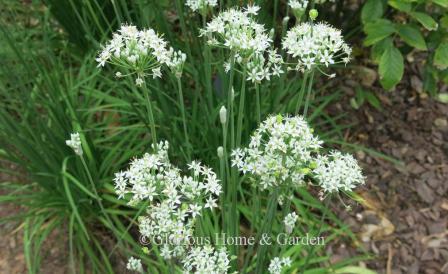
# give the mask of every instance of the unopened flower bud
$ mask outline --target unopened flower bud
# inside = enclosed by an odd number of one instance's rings
[[[313,21],[315,21],[318,16],[318,11],[315,9],[311,9],[309,13],[310,19]]]
[[[271,39],[274,39],[275,35],[275,30],[273,27],[270,31],[269,35]]]
[[[226,124],[227,120],[227,109],[223,106],[222,106],[219,112],[219,116],[221,124]]]
[[[222,158],[224,155],[224,150],[222,146],[219,146],[217,149],[217,154],[219,158]]]

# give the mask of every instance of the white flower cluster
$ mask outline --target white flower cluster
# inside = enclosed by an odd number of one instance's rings
[[[284,117],[279,115],[267,118],[253,134],[248,148],[240,149],[235,149],[232,153],[232,165],[235,166],[244,173],[250,173],[258,179],[261,189],[266,189],[281,185],[290,184],[293,186],[299,186],[303,184],[303,180],[309,171],[309,166],[314,159],[316,154],[320,148],[322,143],[318,138],[313,135],[313,131],[302,117],[298,116],[292,117]]]
[[[307,0],[289,0],[289,2],[288,3],[291,8],[291,9],[296,10],[303,12],[305,11],[308,6],[309,1]]]
[[[253,6],[242,10],[237,8],[233,8],[222,12],[207,23],[206,29],[201,29],[201,36],[207,36],[211,45],[219,46],[227,48],[235,52],[240,54],[243,58],[248,56],[255,52],[261,53],[268,49],[272,40],[267,34],[263,25],[256,22],[253,16],[257,14],[259,7]]]
[[[310,23],[303,23],[294,27],[288,31],[283,41],[283,47],[292,57],[297,59],[297,63],[293,69],[301,71],[308,71],[320,66],[328,67],[330,65],[339,63],[343,63],[347,64],[350,61],[351,49],[344,41],[340,30],[332,27],[325,23],[312,24]]]
[[[229,260],[227,252],[225,248],[221,248],[220,250],[216,250],[210,246],[201,246],[199,247],[195,247],[191,249],[186,257],[182,261],[184,268],[184,273],[205,274],[222,274],[227,273],[229,267],[230,260]]]
[[[282,57],[274,50],[272,49],[267,51],[267,59],[263,54],[259,53],[255,53],[246,64],[247,72],[247,80],[255,83],[259,83],[265,79],[269,81],[272,76],[278,76],[283,73],[282,66],[284,62]]]
[[[320,186],[327,192],[332,192],[340,190],[350,191],[358,185],[364,184],[365,180],[364,176],[362,175],[362,171],[354,157],[349,154],[344,154],[338,151],[332,151],[329,155],[319,156],[316,160],[316,167],[313,172]]]
[[[295,225],[298,219],[298,215],[294,212],[292,212],[285,216],[284,221],[283,219],[284,226],[285,224],[285,229],[286,233],[291,234],[295,227]]]
[[[126,268],[129,270],[138,272],[143,273],[143,267],[140,259],[137,259],[133,257],[130,257],[128,260],[128,262]]]
[[[292,261],[291,260],[289,257],[282,258],[276,257],[270,261],[270,264],[268,270],[270,274],[281,274],[283,269],[291,266]]]
[[[116,174],[114,179],[116,191],[120,199],[131,193],[129,204],[133,205],[141,201],[149,201],[154,202],[147,208],[147,216],[139,218],[139,227],[141,235],[150,240],[154,239],[162,243],[161,256],[167,259],[184,256],[192,237],[196,216],[200,216],[202,211],[208,208],[212,209],[217,207],[216,198],[221,192],[222,188],[216,175],[211,169],[195,161],[187,165],[193,176],[182,175],[179,169],[175,167],[169,162],[167,150],[169,146],[167,142],[162,142],[157,145],[156,154],[145,154],[142,158],[136,159],[132,162],[128,170]]]
[[[264,190],[280,186],[295,187],[303,185],[306,177],[315,181],[328,193],[340,190],[350,191],[357,186],[364,183],[364,178],[361,170],[354,156],[337,151],[333,151],[326,155],[322,155],[318,153],[323,142],[313,135],[313,131],[302,117],[298,116],[293,117],[277,115],[268,117],[252,135],[248,148],[238,148],[232,151],[232,164],[245,174],[249,173],[260,188]],[[286,227],[292,227],[293,214],[285,222]],[[281,205],[284,198],[282,192],[278,200]]]
[[[77,154],[78,156],[82,156],[83,154],[82,146],[79,133],[75,132],[77,133],[72,133],[69,140],[66,140],[66,145],[72,148],[76,155]]]
[[[205,29],[201,29],[201,36],[208,36],[208,43],[213,46],[229,49],[232,53],[234,60],[231,60],[225,64],[226,71],[231,70],[231,61],[246,67],[248,74],[247,80],[255,82],[259,82],[264,79],[269,80],[271,76],[278,76],[283,72],[281,67],[283,64],[283,59],[276,51],[272,49],[272,41],[262,24],[257,23],[254,16],[258,14],[259,6],[249,6],[243,10],[235,8],[222,12],[208,23]]]
[[[166,41],[151,28],[139,31],[136,26],[130,25],[122,25],[118,32],[114,33],[112,38],[103,48],[96,59],[98,66],[103,66],[108,62],[120,68],[127,70],[128,75],[137,74],[136,85],[143,85],[145,76],[151,76],[155,78],[162,76],[161,71],[162,66],[166,65],[178,75],[183,68],[183,65],[186,59],[186,55],[169,47]],[[124,77],[120,71],[116,73],[116,77]]]
[[[187,0],[186,3],[187,6],[194,12],[198,10],[202,11],[207,9],[209,7],[214,7],[218,5],[217,0]]]

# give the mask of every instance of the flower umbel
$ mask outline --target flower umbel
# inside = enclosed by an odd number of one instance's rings
[[[182,53],[168,46],[167,42],[151,28],[142,30],[138,30],[136,26],[130,25],[122,25],[118,32],[114,33],[112,38],[103,48],[96,59],[98,66],[103,67],[106,63],[110,63],[120,68],[126,70],[119,73],[120,77],[137,74],[136,81],[136,85],[143,85],[145,77],[150,76],[154,78],[161,77],[161,67],[165,65],[173,71],[177,76],[182,69],[186,56]]]
[[[291,234],[293,230],[298,219],[298,215],[294,212],[292,212],[285,216],[284,221],[283,219],[284,226],[285,224],[285,229],[286,233]]]
[[[208,9],[210,7],[214,7],[218,5],[217,0],[187,0],[185,4],[194,12],[199,10],[200,11],[204,11]]]
[[[232,61],[246,68],[248,77],[247,80],[254,82],[259,82],[264,79],[269,80],[271,76],[277,76],[283,72],[281,67],[283,63],[283,59],[273,48],[272,43],[272,39],[266,31],[264,26],[256,22],[255,17],[258,14],[259,6],[249,6],[244,9],[239,9],[235,8],[222,12],[210,21],[205,28],[201,30],[201,36],[206,36],[208,39],[208,43],[212,46],[229,49],[232,53],[230,61],[225,64],[226,71],[233,69],[230,64]]]
[[[292,69],[298,70],[304,72],[323,66],[328,67],[333,64],[342,63],[346,64],[350,61],[351,49],[344,41],[340,30],[332,27],[325,23],[319,23],[315,24],[307,23],[303,23],[288,31],[284,40],[283,41],[283,47],[292,57],[296,59],[296,64]]]
[[[266,189],[278,186],[301,186],[304,182],[304,178],[309,172],[309,166],[313,160],[315,155],[321,147],[322,141],[313,135],[313,131],[301,116],[290,117],[288,116],[284,117],[279,115],[267,118],[251,136],[249,147],[241,149],[237,149],[232,152],[232,165],[237,167],[241,172],[251,174],[259,183],[260,189]]]
[[[142,264],[140,259],[137,259],[133,257],[130,257],[128,260],[128,262],[126,268],[129,270],[138,272],[143,273],[143,269]]]
[[[364,184],[365,180],[362,174],[362,171],[354,157],[349,154],[344,154],[338,151],[333,151],[328,155],[316,157],[316,167],[313,172],[320,186],[327,192],[334,192],[339,190],[350,191],[358,185]]]
[[[83,154],[82,146],[79,133],[75,132],[77,133],[72,133],[69,140],[66,140],[66,145],[67,145],[73,149],[75,153],[79,156],[82,156]]]
[[[200,274],[205,273],[222,274],[226,273],[230,267],[229,265],[230,261],[227,252],[225,248],[221,248],[220,250],[216,250],[210,246],[202,246],[198,247],[195,247],[191,249],[182,261],[184,268],[185,273],[191,273]]]
[[[281,273],[283,269],[291,266],[291,259],[288,257],[284,258],[274,257],[270,262],[270,264],[268,270],[270,274],[281,274]]]
[[[304,12],[306,9],[308,5],[309,1],[307,0],[290,0],[289,2],[288,0],[288,5],[294,10],[299,10]]]
[[[191,162],[188,166],[192,176],[182,175],[180,170],[171,164],[168,158],[168,142],[160,142],[155,154],[145,154],[142,158],[136,159],[132,162],[128,170],[115,174],[115,190],[121,199],[130,195],[129,205],[134,205],[142,201],[148,201],[152,203],[147,210],[147,216],[139,218],[140,234],[150,240],[156,239],[162,243],[161,255],[166,259],[183,257],[189,246],[189,240],[193,235],[195,218],[202,215],[202,211],[208,208],[212,209],[217,207],[216,199],[221,192],[221,186],[216,174],[209,168],[196,161]]]

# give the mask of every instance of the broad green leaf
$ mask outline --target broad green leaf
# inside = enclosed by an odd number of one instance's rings
[[[400,51],[393,46],[386,49],[381,58],[379,66],[380,81],[383,87],[387,90],[394,88],[401,80],[403,76],[404,70],[404,59]]]
[[[407,13],[411,11],[412,9],[412,4],[408,2],[400,0],[389,0],[388,3],[391,6],[396,9]],[[381,2],[380,0],[379,2]]]
[[[448,15],[443,16],[440,20],[440,24],[442,28],[448,29]]]
[[[393,47],[393,41],[391,37],[389,37],[373,45],[371,52],[372,58],[372,59],[375,63],[379,64],[380,61],[383,54],[387,48],[392,47]]]
[[[396,32],[395,24],[388,20],[384,19],[379,19],[372,22],[367,23],[364,28],[364,30],[367,35],[366,39],[365,39],[364,43],[366,46],[370,46],[386,38],[392,34]]]
[[[448,0],[432,0],[432,2],[446,8],[448,8]]]
[[[384,11],[383,3],[382,1],[374,0],[367,0],[362,9],[361,19],[362,19],[363,24],[367,24],[365,23],[370,22],[380,18],[383,15]]]
[[[398,27],[398,32],[400,36],[406,43],[415,48],[421,50],[427,50],[427,48],[426,43],[422,34],[418,28],[414,26],[410,25],[402,25]]]
[[[442,42],[438,47],[436,50],[434,58],[434,65],[438,68],[442,70],[448,68],[448,42]]]
[[[424,13],[420,12],[410,12],[410,15],[424,26],[426,29],[431,30],[436,30],[438,27],[438,25],[436,21],[430,16]]]

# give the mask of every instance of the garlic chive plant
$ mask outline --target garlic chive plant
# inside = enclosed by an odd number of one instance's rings
[[[81,138],[79,132],[75,132],[70,134],[70,139],[66,140],[66,145],[73,149],[75,153],[81,161],[84,170],[87,175],[87,177],[93,192],[96,200],[103,216],[107,219],[108,223],[112,226],[113,222],[112,222],[103,205],[101,197],[98,192],[97,187],[95,183],[92,175],[88,165],[84,157]],[[64,184],[64,188],[65,186],[68,190],[68,186]]]
[[[314,23],[318,11],[310,9],[310,22],[300,22],[309,5],[318,2],[303,0],[288,1],[297,19],[297,25],[287,31],[281,41],[282,51],[274,47],[275,31],[270,32],[256,20],[260,7],[252,5],[242,8],[231,8],[213,16],[213,8],[218,5],[216,0],[188,0],[185,4],[194,12],[200,11],[203,27],[198,32],[206,44],[201,47],[204,63],[204,87],[206,98],[192,102],[191,111],[203,110],[205,115],[213,117],[212,125],[221,124],[220,140],[215,143],[215,166],[220,168],[217,175],[210,167],[189,159],[184,171],[170,162],[168,155],[169,142],[157,142],[152,107],[146,82],[151,78],[161,78],[165,69],[169,69],[177,81],[179,103],[182,117],[184,139],[192,152],[187,125],[187,108],[185,107],[181,81],[186,55],[169,47],[165,41],[151,29],[139,31],[135,26],[123,25],[104,48],[97,59],[100,67],[109,62],[120,69],[117,73],[118,78],[134,76],[136,86],[141,86],[145,94],[153,139],[151,152],[133,160],[128,169],[115,174],[114,184],[117,197],[126,201],[128,206],[144,210],[144,215],[137,218],[140,236],[152,243],[151,254],[158,258],[162,269],[168,273],[232,273],[241,269],[243,273],[283,273],[293,266],[286,247],[251,244],[244,253],[238,245],[219,245],[215,235],[205,244],[194,243],[191,239],[223,232],[230,238],[240,238],[242,214],[249,220],[250,233],[259,242],[264,236],[282,233],[289,236],[301,231],[303,212],[299,212],[293,201],[303,189],[317,187],[323,198],[343,192],[348,192],[365,182],[360,168],[353,156],[336,151],[323,153],[323,143],[307,122],[307,115],[315,71],[327,75],[324,70],[335,64],[346,63],[350,60],[351,49],[345,42],[340,31],[324,23]],[[274,77],[288,78],[285,71],[303,72],[302,87],[298,96],[293,93],[291,98],[298,98],[295,117],[288,114],[273,114],[263,120],[260,87],[270,87]],[[219,98],[212,88],[213,70],[212,65],[219,65],[228,79],[224,98]],[[127,266],[131,271],[144,272],[142,262],[131,256]],[[68,144],[73,147],[78,145],[75,135]],[[221,57],[220,62],[212,62],[212,48],[216,58]],[[251,208],[239,209],[240,201]],[[184,20],[181,16],[181,28],[186,29]],[[302,102],[306,105],[300,116]],[[239,98],[239,104],[234,103],[235,98]],[[151,251],[146,246],[145,254]],[[246,91],[253,89],[255,94]]]
[[[350,155],[334,151],[327,155],[320,153],[322,143],[302,116],[286,116],[278,115],[268,117],[251,136],[249,145],[245,148],[237,148],[232,151],[232,165],[244,174],[249,175],[248,179],[256,189],[269,192],[269,201],[266,215],[263,221],[266,225],[257,237],[266,234],[271,234],[275,214],[278,203],[285,208],[286,215],[283,220],[286,232],[291,234],[298,217],[295,212],[289,213],[290,207],[291,193],[308,184],[313,185],[313,180],[327,192],[350,191],[356,186],[364,183],[364,178],[356,160]],[[261,246],[257,253],[257,274],[262,269],[267,251],[267,247]],[[278,260],[270,263],[278,271],[280,265]]]
[[[255,20],[260,8],[254,5],[250,5],[244,8],[232,8],[218,14],[200,31],[200,35],[206,38],[208,45],[215,48],[225,50],[226,61],[224,65],[225,70],[229,75],[227,97],[227,118],[223,128],[223,149],[227,149],[225,142],[229,141],[231,150],[241,145],[243,130],[243,123],[246,101],[246,80],[255,84],[256,112],[257,121],[261,121],[260,98],[259,84],[264,80],[268,81],[273,77],[279,76],[283,71],[283,57],[273,48],[273,39],[264,26]],[[225,230],[232,235],[238,235],[238,225],[233,220],[237,218],[237,171],[226,164],[225,180],[229,190],[226,195],[226,202],[231,205],[226,223],[229,227]],[[239,99],[238,107],[234,106],[234,81],[236,72],[241,73],[241,82],[238,95]]]
[[[128,200],[128,205],[135,206],[142,202],[148,201],[149,205],[146,209],[147,215],[139,218],[139,231],[143,237],[153,243],[159,243],[161,257],[171,263],[181,259],[186,272],[196,268],[196,273],[225,273],[228,267],[229,260],[225,250],[216,251],[211,247],[199,247],[192,244],[196,226],[206,210],[213,210],[218,207],[217,200],[223,190],[219,180],[213,170],[197,161],[192,161],[188,166],[191,175],[183,175],[179,169],[171,164],[168,157],[169,144],[165,141],[159,143],[155,153],[151,154],[147,153],[142,158],[134,159],[128,170],[117,173],[114,180],[116,192],[119,198]],[[135,266],[135,261],[131,259],[130,264]]]
[[[129,76],[130,75],[135,76],[135,83],[139,86],[143,85],[146,77],[159,78],[163,76],[161,70],[164,65],[170,68],[176,69],[176,67],[180,65],[178,56],[172,56],[176,54],[173,48],[169,48],[166,41],[152,29],[138,30],[136,26],[130,25],[122,25],[118,32],[114,33],[112,38],[103,48],[97,58],[98,66],[103,67],[107,62],[118,68],[117,72],[119,77]]]
[[[335,64],[347,64],[350,60],[352,50],[345,42],[342,36],[341,31],[323,22],[315,24],[314,21],[318,15],[317,10],[313,9],[310,12],[310,22],[301,23],[288,31],[282,43],[283,48],[293,60],[292,66],[288,69],[299,71],[304,74],[302,85],[296,107],[296,114],[300,113],[299,112],[306,92],[306,96],[303,114],[306,117],[308,109],[309,99],[311,95],[312,84],[316,70],[327,76],[334,77],[334,74],[330,75],[326,74],[323,69]]]
[[[153,108],[149,95],[150,91],[146,84],[146,79],[149,77],[154,79],[162,77],[162,68],[166,67],[173,73],[178,80],[178,89],[185,137],[188,145],[189,145],[182,88],[180,81],[186,59],[186,55],[180,51],[175,50],[158,34],[154,30],[150,28],[142,30],[138,30],[136,26],[130,25],[122,25],[118,31],[112,35],[113,37],[103,48],[96,59],[99,67],[103,67],[107,63],[109,63],[117,68],[116,77],[120,78],[132,75],[135,79],[135,85],[139,87],[143,87],[143,92],[146,99],[147,112],[153,144],[157,144],[157,141]]]

